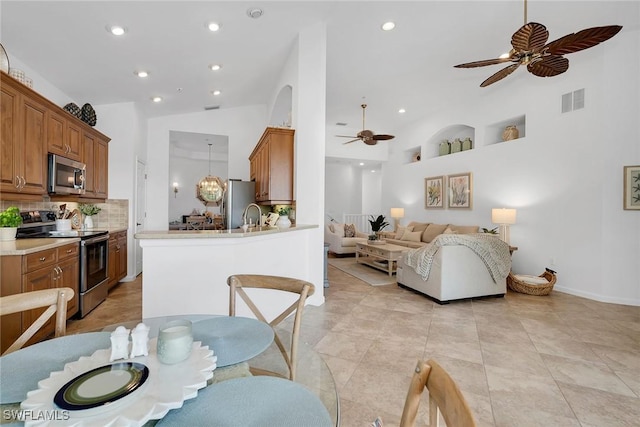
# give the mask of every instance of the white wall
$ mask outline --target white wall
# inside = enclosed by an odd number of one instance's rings
[[[338,222],[342,222],[342,215],[346,213],[350,214],[363,212],[362,202],[363,198],[362,193],[363,185],[361,168],[345,163],[325,162],[325,210],[328,216],[326,216],[321,224],[330,222],[331,217]]]
[[[148,120],[148,140],[147,145],[148,165],[148,180],[147,184],[148,206],[147,228],[157,230],[167,230],[169,220],[169,198],[174,196],[170,190],[172,183],[169,176],[169,131],[180,131],[224,135],[229,137],[229,145],[228,172],[234,178],[245,180],[249,180],[249,163],[248,158],[264,130],[267,122],[266,108],[262,105],[206,111],[190,114],[166,116]]]
[[[548,79],[538,78],[522,70],[488,88],[480,88],[470,93],[468,103],[443,108],[438,114],[397,131],[396,145],[391,146],[390,161],[383,165],[383,207],[386,212],[392,206],[405,207],[404,223],[414,220],[492,227],[490,213],[493,207],[513,207],[518,209],[517,223],[511,227],[511,244],[520,248],[513,256],[513,271],[539,274],[548,266],[559,272],[556,289],[604,301],[640,305],[640,214],[622,210],[622,171],[624,165],[640,164],[639,98],[640,52],[638,30],[619,33],[602,47],[590,49],[588,54],[575,53],[571,57],[571,67],[567,73]],[[473,210],[424,210],[424,177],[473,172]],[[443,157],[425,158],[419,163],[406,164],[403,150],[420,145],[424,152],[431,152],[430,137],[443,128],[456,123],[464,123],[475,128],[476,149]],[[526,114],[526,138],[495,145],[488,126],[522,114]],[[586,108],[565,114],[560,113],[561,94],[585,88]]]
[[[361,170],[362,178],[362,213],[375,214],[383,214],[388,218],[390,213],[387,208],[387,212],[383,211],[382,204],[382,175],[378,169],[374,172],[366,169]]]

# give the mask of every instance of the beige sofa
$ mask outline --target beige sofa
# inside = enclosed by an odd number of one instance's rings
[[[329,251],[335,254],[341,255],[348,254],[354,254],[356,250],[356,243],[367,241],[367,234],[355,230],[355,236],[351,237],[346,237],[345,235],[344,224],[343,224],[333,222],[326,225],[324,233],[324,241],[329,244]]]
[[[449,224],[423,223],[414,221],[405,226],[401,226],[394,232],[390,232],[382,233],[382,237],[390,244],[398,245],[413,248],[418,248],[430,242],[441,234],[471,234],[479,232],[479,227],[474,225],[470,226],[465,226]]]

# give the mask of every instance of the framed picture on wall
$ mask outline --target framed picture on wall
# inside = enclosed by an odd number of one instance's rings
[[[472,173],[467,173],[452,175],[448,175],[447,179],[448,183],[448,208],[472,209],[472,204],[473,191],[472,184]]]
[[[640,210],[640,165],[633,166],[624,166],[624,210]]]
[[[425,209],[443,209],[445,206],[445,176],[437,176],[433,177],[425,178]]]

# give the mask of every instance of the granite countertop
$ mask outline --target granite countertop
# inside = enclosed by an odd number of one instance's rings
[[[67,244],[79,242],[81,238],[35,238],[33,239],[19,239],[11,241],[0,242],[0,256],[21,255],[26,255],[40,251],[54,248],[66,245]]]
[[[297,225],[289,228],[265,227],[256,227],[248,229],[246,232],[241,229],[223,230],[146,230],[135,234],[135,239],[191,239],[214,238],[247,238],[273,234],[292,232],[311,229],[318,228],[318,225]]]

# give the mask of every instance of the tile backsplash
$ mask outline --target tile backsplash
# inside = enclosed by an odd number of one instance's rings
[[[96,206],[100,207],[101,211],[97,214],[93,216],[94,228],[103,229],[128,229],[129,200],[123,199],[107,199],[105,203],[97,203]],[[0,201],[0,209],[4,210],[10,206],[17,206],[21,211],[40,210],[58,210],[59,206],[65,202],[27,202],[5,201]],[[79,204],[75,202],[66,202],[68,211],[77,208]]]

